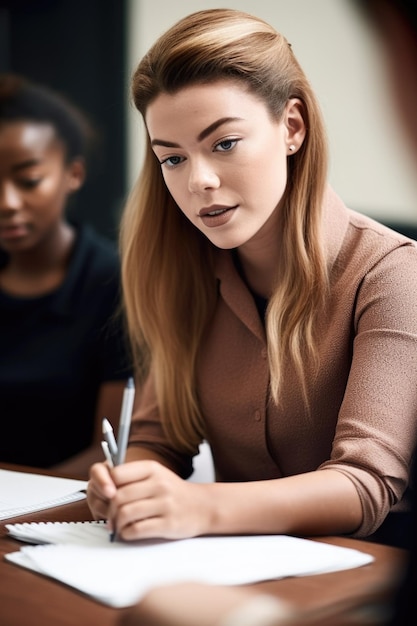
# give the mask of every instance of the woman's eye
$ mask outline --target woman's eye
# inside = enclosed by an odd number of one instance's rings
[[[40,183],[42,179],[41,178],[38,178],[34,179],[22,179],[18,182],[21,188],[29,190],[34,188],[38,186]]]
[[[238,143],[239,139],[225,139],[215,144],[215,149],[216,151],[225,152],[232,150],[236,145]]]
[[[184,157],[176,156],[172,156],[167,158],[160,161],[161,166],[162,165],[166,165],[169,167],[173,167],[177,166],[184,161]]]

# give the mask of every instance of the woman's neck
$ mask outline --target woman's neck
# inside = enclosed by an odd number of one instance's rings
[[[65,278],[69,259],[75,237],[75,229],[67,223],[62,222],[56,230],[40,244],[29,250],[10,255],[6,266],[0,271],[0,287],[9,294],[24,297],[33,297],[45,294],[59,287]]]
[[[256,235],[236,250],[241,273],[251,291],[268,300],[269,300],[273,292],[278,279],[281,256],[281,236],[280,211],[278,207]]]
[[[269,241],[265,238],[262,240],[249,242],[236,250],[236,254],[241,274],[251,291],[268,300],[271,296],[277,281],[280,264],[280,245],[275,233],[274,236],[270,237]]]

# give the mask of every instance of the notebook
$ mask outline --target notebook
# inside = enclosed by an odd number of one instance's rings
[[[87,486],[87,482],[74,479],[69,479],[51,476],[0,469],[0,520],[6,519],[84,499],[86,495],[83,491]]]
[[[363,566],[373,561],[373,556],[357,550],[285,535],[218,536],[200,537],[178,540],[146,540],[126,543],[120,541],[110,542],[106,525],[101,522],[52,522],[44,523],[6,524],[9,534],[19,540],[40,545],[26,545],[19,550],[5,555],[5,559],[14,564],[45,575],[63,583],[104,604],[119,608],[128,607],[138,602],[149,589],[159,585],[189,581],[223,585],[237,585],[294,576],[299,576],[331,572]]]

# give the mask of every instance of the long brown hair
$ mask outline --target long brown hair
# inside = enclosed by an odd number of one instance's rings
[[[149,104],[162,92],[173,93],[190,84],[206,83],[225,78],[241,81],[250,92],[260,97],[276,119],[280,118],[290,97],[301,99],[307,132],[301,148],[289,159],[287,184],[283,205],[283,273],[268,306],[267,331],[272,397],[278,402],[284,359],[291,357],[304,385],[303,362],[306,357],[315,358],[315,320],[323,304],[327,288],[327,275],[321,235],[322,207],[327,174],[327,143],[319,106],[313,92],[286,39],[270,25],[258,18],[236,10],[213,9],[196,12],[181,20],[158,39],[141,61],[133,75],[132,95],[135,106],[144,117]],[[144,166],[125,208],[121,226],[122,278],[127,319],[138,368],[145,363],[145,375],[152,367],[159,409],[168,435],[181,449],[190,450],[204,435],[204,423],[199,408],[195,377],[195,364],[201,338],[214,310],[216,295],[216,285],[212,262],[213,246],[184,216],[171,197],[164,183],[160,167],[147,141]]]

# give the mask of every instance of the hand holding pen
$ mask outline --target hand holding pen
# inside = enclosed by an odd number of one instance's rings
[[[121,412],[117,441],[115,440],[113,430],[110,423],[107,418],[103,418],[102,426],[104,439],[101,443],[103,451],[107,461],[111,467],[124,463],[126,452],[133,408],[135,390],[133,378],[129,378],[124,391]],[[112,542],[114,539],[114,532],[109,536]]]
[[[125,459],[132,414],[135,391],[133,378],[129,378],[124,391],[121,412],[117,443],[114,437],[113,430],[110,423],[107,418],[103,418],[102,426],[104,439],[102,446],[106,459],[111,466],[115,466],[123,463]]]

